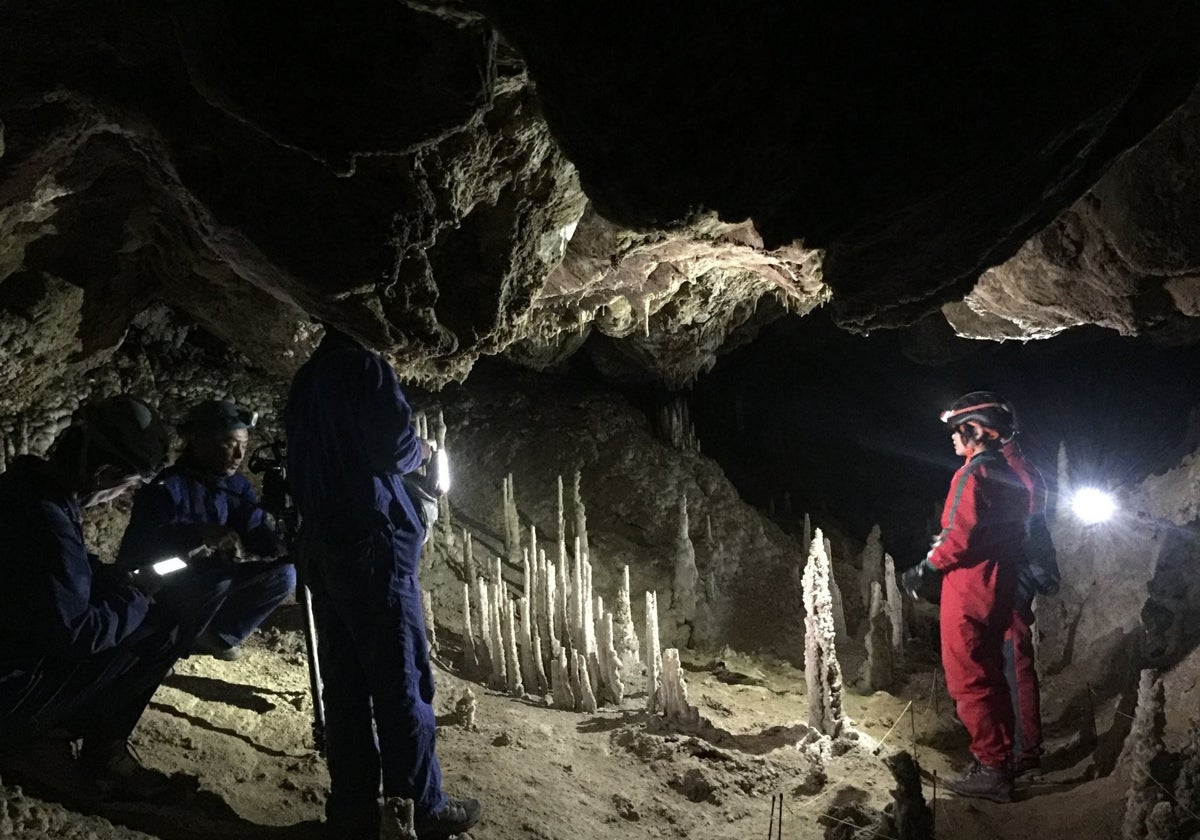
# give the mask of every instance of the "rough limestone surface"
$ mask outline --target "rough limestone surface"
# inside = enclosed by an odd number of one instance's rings
[[[878,582],[873,582],[871,587],[870,606],[865,637],[866,657],[859,680],[865,691],[871,692],[888,689],[891,685],[893,678],[891,632],[891,625],[882,593],[882,588]]]
[[[999,263],[1090,188],[1114,158],[1146,136],[1186,98],[1198,80],[1195,47],[1200,11],[1185,1],[1090,8],[1085,16],[1068,4],[1043,5],[1033,17],[1021,6],[890,8],[867,15],[855,7],[780,3],[733,17],[714,7],[680,16],[670,4],[601,4],[555,7],[529,0],[489,3],[489,14],[526,59],[552,129],[579,170],[582,184],[600,213],[634,229],[684,224],[704,209],[733,220],[752,219],[768,247],[798,241],[825,250],[824,279],[833,289],[836,316],[843,322],[875,327],[963,298],[984,268]],[[848,64],[847,55],[872,55],[876,61]],[[795,61],[794,44],[805,43],[805,61]]]

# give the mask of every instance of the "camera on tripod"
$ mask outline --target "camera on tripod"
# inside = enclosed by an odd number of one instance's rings
[[[285,537],[294,536],[296,521],[296,510],[292,502],[287,477],[287,450],[285,441],[277,440],[263,443],[254,450],[249,461],[249,468],[251,472],[262,475],[262,490],[259,502],[260,506],[285,528]]]

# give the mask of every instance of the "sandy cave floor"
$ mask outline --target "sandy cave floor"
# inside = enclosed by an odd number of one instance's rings
[[[822,775],[809,751],[795,747],[808,715],[803,673],[784,664],[726,654],[718,660],[694,657],[686,662],[690,698],[713,725],[700,734],[677,732],[645,714],[641,697],[627,699],[622,709],[584,715],[546,708],[541,702],[492,692],[438,669],[439,750],[448,791],[482,799],[486,818],[472,833],[472,838],[566,840],[605,838],[735,838],[765,835],[773,793],[784,792],[783,837],[825,837],[831,818],[857,822],[856,815],[890,802],[891,775],[873,749],[886,734],[882,752],[914,747],[927,778],[925,796],[932,794],[932,775],[945,780],[965,759],[965,737],[951,719],[943,690],[931,694],[935,675],[930,662],[914,663],[914,675],[894,694],[846,695],[846,711],[861,735],[858,745],[830,759]],[[9,820],[8,833],[20,838],[68,836],[104,840],[142,835],[73,814],[81,810],[168,840],[214,837],[317,838],[327,777],[323,761],[311,750],[307,678],[299,632],[277,626],[255,634],[242,661],[231,663],[196,657],[182,661],[156,695],[134,736],[144,762],[174,777],[168,802],[101,806],[81,798],[62,757],[49,745],[4,774],[5,782],[22,781],[29,790],[21,805],[36,816]],[[1116,836],[1124,798],[1117,780],[1065,784],[1069,769],[1021,785],[1016,804],[1004,805],[958,799],[939,791],[936,812],[938,838],[1002,839]],[[476,730],[465,729],[452,709],[468,685],[478,698]],[[915,717],[902,716],[910,701]]]

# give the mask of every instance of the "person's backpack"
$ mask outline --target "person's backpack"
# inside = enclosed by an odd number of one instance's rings
[[[1018,603],[1031,601],[1034,595],[1053,596],[1058,593],[1061,583],[1061,576],[1056,557],[1056,550],[1053,543],[1044,513],[1040,512],[1031,515],[1026,519],[1025,534],[1025,548],[1027,563],[1022,567],[1018,580]]]

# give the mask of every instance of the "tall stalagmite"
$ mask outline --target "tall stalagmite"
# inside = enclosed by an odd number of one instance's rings
[[[815,533],[803,578],[803,591],[805,614],[805,673],[809,702],[810,724],[823,734],[833,737],[840,735],[844,726],[842,703],[843,686],[841,669],[836,656],[836,630],[834,625],[829,582],[831,574],[830,562],[822,532],[818,528]]]
[[[657,593],[649,590],[645,595],[646,612],[645,655],[646,695],[647,710],[652,714],[657,713],[660,707],[660,689],[661,657],[659,636],[657,602]]]
[[[891,630],[892,670],[894,679],[902,676],[905,670],[905,641],[907,634],[904,613],[904,604],[898,582],[894,561],[890,554],[885,554],[884,561],[885,565],[884,572],[886,591],[886,607]]]
[[[868,615],[871,593],[871,583],[876,582],[883,583],[883,548],[881,540],[881,530],[879,525],[874,525],[869,534],[865,545],[859,557],[860,564],[859,587],[859,592],[864,611],[864,619]],[[859,627],[857,636],[862,636],[865,624]]]
[[[890,687],[892,682],[891,627],[883,600],[881,585],[877,582],[873,582],[871,587],[870,604],[865,640],[866,656],[860,680],[865,690],[869,692],[884,690]]]
[[[615,637],[614,642],[622,673],[627,679],[632,680],[641,672],[641,663],[639,643],[632,615],[629,566],[624,565],[622,575],[622,581],[619,588],[614,618]]]
[[[1122,825],[1122,840],[1148,840],[1147,822],[1155,806],[1164,799],[1162,790],[1155,782],[1154,771],[1156,763],[1161,762],[1165,749],[1163,738],[1165,727],[1163,683],[1157,671],[1145,668],[1141,673],[1134,721],[1127,737],[1123,758],[1129,761],[1129,785],[1126,795],[1126,808]]]
[[[690,647],[694,631],[697,605],[697,591],[699,579],[695,550],[689,534],[689,520],[686,494],[680,496],[678,526],[675,543],[674,584],[672,603],[676,625],[674,637],[677,646]]]

